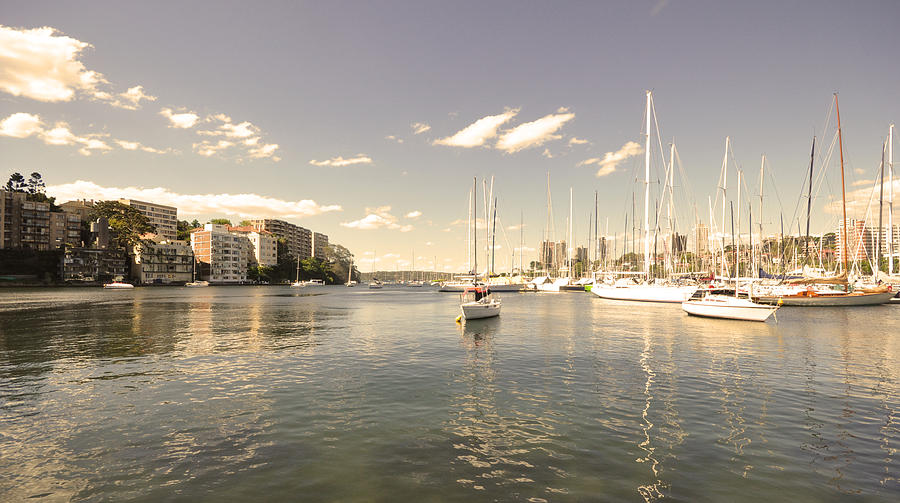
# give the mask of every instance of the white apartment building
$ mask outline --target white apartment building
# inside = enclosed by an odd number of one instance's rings
[[[265,231],[257,231],[253,226],[237,227],[228,226],[227,229],[230,233],[244,236],[248,239],[249,245],[248,253],[251,264],[266,266],[273,266],[277,265],[277,239],[272,233]]]
[[[170,241],[175,241],[177,238],[177,208],[175,207],[141,201],[128,199],[119,199],[120,203],[136,208],[149,219],[150,223],[156,227],[158,237],[163,240]]]
[[[198,230],[191,233],[191,245],[198,262],[200,279],[215,283],[242,283],[247,281],[247,266],[250,261],[250,253],[251,245],[247,237],[239,233],[232,233],[228,231],[227,226],[215,224],[205,224],[203,230]]]

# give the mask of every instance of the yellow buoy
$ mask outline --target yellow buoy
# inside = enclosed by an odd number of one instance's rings
[[[460,323],[462,318],[462,315],[458,315],[455,320],[457,322],[455,323]]]

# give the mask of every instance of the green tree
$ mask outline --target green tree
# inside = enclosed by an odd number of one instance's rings
[[[5,190],[12,192],[25,192],[27,187],[27,183],[24,177],[21,173],[15,172],[9,178],[5,186]]]
[[[190,231],[195,228],[191,224],[191,223],[185,220],[181,221],[181,220],[177,222],[177,239],[181,241],[190,241]]]
[[[231,226],[232,222],[228,219],[222,218],[216,218],[218,219],[213,219],[209,221],[209,223],[217,225],[227,225]]]
[[[32,172],[27,182],[27,187],[26,191],[32,195],[45,192],[45,188],[46,186],[42,178],[41,174],[37,172]]]
[[[239,222],[238,226],[243,227],[252,226],[252,222],[249,220],[243,220]]]
[[[350,269],[353,255],[348,249],[338,244],[331,244],[326,248],[325,257],[329,265],[329,269],[333,275],[335,282],[346,283],[351,275]],[[359,280],[359,271],[354,265],[352,274],[353,278]]]
[[[140,236],[147,233],[156,232],[156,228],[150,222],[148,218],[135,208],[116,201],[100,201],[93,206],[92,213],[92,218],[106,218],[109,224],[111,243],[114,248],[122,248],[126,249],[145,242]]]

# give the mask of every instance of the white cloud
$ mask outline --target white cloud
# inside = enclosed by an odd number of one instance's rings
[[[192,112],[184,112],[176,113],[170,108],[163,108],[160,112],[161,115],[169,119],[170,123],[169,127],[185,129],[190,128],[197,124],[200,118],[198,115]]]
[[[508,153],[513,153],[525,149],[541,145],[548,141],[560,139],[560,135],[555,134],[564,124],[574,118],[575,114],[561,107],[556,113],[547,115],[534,121],[521,124],[506,132],[499,138],[496,147]]]
[[[874,180],[864,179],[863,180],[859,180],[852,182],[851,186],[858,186],[871,185],[875,183]]]
[[[41,120],[39,116],[26,113],[15,113],[0,122],[0,136],[7,136],[15,138],[25,138],[41,132],[43,128]]]
[[[633,141],[629,141],[622,146],[618,151],[605,153],[602,158],[593,158],[585,160],[579,163],[578,166],[591,165],[595,165],[599,168],[596,174],[597,178],[613,173],[618,165],[630,157],[637,155],[643,152],[641,145]]]
[[[16,96],[21,96],[43,102],[53,102],[70,101],[80,94],[116,107],[134,110],[140,108],[140,100],[152,101],[157,98],[143,92],[142,86],[135,86],[122,93],[118,94],[102,89],[109,84],[101,73],[87,69],[79,59],[84,50],[93,47],[87,43],[61,34],[51,26],[29,29],[18,29],[0,25],[0,90]]]
[[[408,232],[414,229],[412,225],[401,225],[397,223],[398,218],[390,213],[391,208],[389,205],[375,208],[366,208],[366,214],[363,218],[353,221],[340,223],[341,226],[354,229],[363,230],[390,229],[402,232]]]
[[[340,156],[334,157],[330,159],[321,161],[313,160],[309,162],[312,165],[322,167],[326,166],[335,167],[342,167],[360,164],[370,164],[374,161],[370,157],[364,154],[358,154],[354,157],[346,159]]]
[[[219,140],[203,140],[193,145],[194,151],[203,157],[223,156],[224,151],[234,148],[231,152],[231,156],[240,162],[246,159],[269,159],[275,162],[280,161],[280,157],[274,155],[279,148],[279,144],[269,144],[261,141],[261,130],[250,122],[246,121],[235,124],[228,115],[220,113],[215,115],[211,115],[203,119],[203,123],[216,123],[213,129],[204,129],[196,131],[198,135],[208,137],[219,137]]]
[[[522,223],[524,224],[519,224],[507,226],[507,230],[512,231],[514,231],[522,229],[527,227],[527,224]]]
[[[879,187],[870,185],[875,183],[871,180],[861,180],[871,186],[856,189],[846,193],[847,209],[848,218],[864,218],[869,212],[871,225],[877,225],[878,211],[878,193]],[[838,226],[842,212],[842,202],[839,195],[831,201],[825,204],[825,212],[829,214],[838,216]],[[900,193],[900,179],[894,178],[893,183],[894,193]],[[890,185],[885,183],[884,191],[887,195],[890,190]],[[885,208],[885,215],[888,210]],[[886,219],[884,223],[886,226]]]
[[[552,159],[553,157],[552,153],[550,152],[548,148],[545,148],[543,152],[542,151],[542,156],[546,157],[547,158]]]
[[[80,199],[97,199],[102,200],[124,198],[138,199],[177,207],[180,215],[224,215],[246,217],[260,217],[299,218],[317,215],[343,209],[338,205],[322,205],[312,200],[288,201],[251,193],[235,194],[180,194],[163,187],[148,188],[138,187],[103,187],[92,182],[80,180],[72,183],[50,186],[46,191],[61,201]]]
[[[401,138],[396,137],[398,136],[393,135],[389,135],[385,137],[385,139],[393,141],[397,143],[401,144],[405,141]]]
[[[425,123],[417,122],[410,125],[413,131],[413,134],[418,135],[426,132],[431,129],[431,126]]]
[[[589,141],[585,139],[580,139],[576,137],[573,137],[569,139],[568,144],[569,146],[587,144],[589,143]]]
[[[410,212],[405,215],[405,218],[415,219],[420,217],[422,214],[422,212],[418,210],[415,210]]]
[[[162,150],[147,146],[135,141],[118,140],[114,140],[114,143],[118,145],[125,150],[135,151],[140,150],[146,152],[158,154],[164,154],[172,151],[169,149]]]
[[[478,120],[451,136],[432,141],[434,145],[440,145],[470,148],[484,145],[486,141],[496,136],[498,128],[510,120],[518,114],[519,109],[508,109],[504,113],[497,115],[487,116]]]
[[[105,82],[102,75],[96,72],[87,70],[83,63],[78,60],[80,53],[91,45],[70,37],[61,35],[53,28],[45,27],[30,29],[17,29],[0,25],[0,89],[10,94],[46,102],[69,101],[75,97],[76,92],[84,92],[93,96],[99,84]]]

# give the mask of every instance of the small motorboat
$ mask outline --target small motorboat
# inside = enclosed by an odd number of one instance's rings
[[[726,319],[764,322],[777,311],[779,306],[760,304],[754,302],[748,298],[735,296],[733,290],[698,289],[690,298],[682,303],[682,309],[690,315]]]
[[[120,281],[112,281],[114,282],[104,284],[103,287],[105,289],[133,289],[134,285]]]
[[[184,286],[190,288],[195,288],[206,287],[210,286],[208,281],[204,281],[200,280],[202,281],[194,281],[186,283],[185,284]]]
[[[502,304],[500,299],[495,297],[490,291],[489,287],[480,286],[476,286],[467,289],[461,294],[460,299],[461,317],[466,320],[479,319],[499,316]]]
[[[384,287],[383,286],[382,282],[377,279],[374,279],[373,281],[368,284],[368,288],[371,289],[381,289]]]

